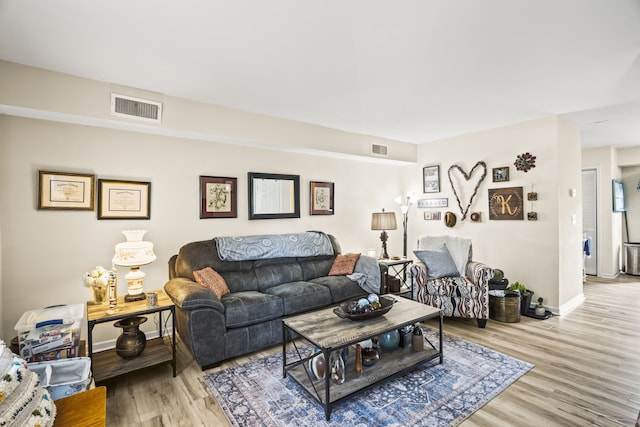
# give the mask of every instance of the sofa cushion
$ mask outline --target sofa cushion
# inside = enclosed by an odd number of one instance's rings
[[[201,285],[209,289],[219,298],[226,294],[231,293],[223,277],[217,272],[210,267],[206,267],[206,268],[193,272],[196,282]]]
[[[225,312],[226,328],[232,328],[241,327],[277,318],[283,316],[283,303],[282,299],[276,296],[254,291],[247,291],[245,292],[234,292],[223,296],[221,300],[225,307]]]
[[[350,254],[338,255],[333,262],[331,269],[327,275],[333,276],[338,275],[348,275],[353,273],[356,264],[360,256],[360,252],[355,254]]]
[[[303,280],[308,281],[316,278],[321,277],[327,276],[330,269],[335,258],[335,256],[330,256],[314,257],[302,258],[298,258],[298,262],[302,268],[303,276]]]
[[[302,269],[295,258],[276,258],[272,259],[258,260],[254,261],[254,271],[258,282],[259,290],[263,291],[273,286],[296,281],[303,281]]]
[[[349,279],[345,276],[325,276],[312,280],[312,282],[325,286],[330,290],[331,294],[332,302],[335,303],[357,298],[367,294],[357,283]]]
[[[429,278],[455,277],[460,275],[453,259],[446,245],[443,244],[432,250],[416,250],[414,253],[418,259],[422,261],[427,266],[427,273]]]
[[[332,298],[330,290],[326,287],[320,284],[309,282],[297,281],[274,286],[263,292],[282,298],[285,316],[327,306],[332,303]]]

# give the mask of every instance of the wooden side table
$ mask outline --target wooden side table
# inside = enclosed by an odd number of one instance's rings
[[[108,313],[108,305],[87,303],[88,339],[88,354],[92,361],[92,371],[95,382],[100,383],[104,381],[124,374],[160,364],[171,363],[173,370],[173,376],[176,377],[176,347],[175,324],[175,306],[164,290],[157,290],[158,301],[156,306],[149,307],[147,299],[139,301],[125,302],[123,297],[118,297],[117,312],[112,314]],[[114,322],[128,317],[142,316],[148,314],[158,314],[158,338],[148,340],[143,353],[132,359],[124,359],[117,355],[115,349],[93,353],[93,329],[97,324]],[[163,312],[168,312],[171,316],[171,344],[166,343],[163,336]]]
[[[75,427],[102,427],[106,426],[106,387],[102,386],[83,392],[72,395],[55,401],[56,411],[56,415],[53,426],[58,427],[74,426]]]

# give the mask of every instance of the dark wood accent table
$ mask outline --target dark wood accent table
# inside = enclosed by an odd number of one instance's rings
[[[87,302],[88,338],[88,353],[92,360],[92,371],[95,382],[100,383],[114,377],[149,367],[165,363],[171,363],[173,370],[173,376],[176,377],[176,348],[175,325],[175,305],[163,290],[157,290],[158,302],[156,306],[149,308],[147,299],[139,301],[125,302],[123,297],[118,297],[117,312],[113,314],[108,314],[108,305],[96,305],[91,302]],[[158,314],[158,338],[148,340],[145,350],[138,357],[126,360],[118,356],[114,349],[93,353],[93,329],[97,324],[114,322],[127,317],[140,316],[154,313]],[[166,343],[163,334],[163,324],[162,317],[163,312],[169,312],[171,316],[171,343]]]
[[[65,427],[69,426],[78,427],[102,427],[106,426],[106,387],[102,386],[83,392],[72,395],[55,401],[56,411],[56,415],[53,426],[56,427]]]
[[[283,335],[283,377],[289,375],[298,383],[319,403],[324,407],[326,419],[330,419],[331,405],[354,394],[372,386],[381,381],[394,377],[424,362],[438,358],[439,363],[443,363],[443,315],[440,309],[400,297],[389,312],[379,317],[360,321],[355,321],[340,318],[329,308],[283,319],[282,323]],[[437,349],[432,343],[421,351],[413,352],[411,347],[399,347],[392,352],[383,352],[380,359],[374,366],[364,367],[361,374],[355,373],[354,364],[355,357],[349,357],[345,368],[346,380],[343,384],[333,384],[331,379],[329,361],[332,352],[384,333],[427,320],[439,316],[439,344]],[[308,368],[308,360],[320,352],[325,357],[325,380],[313,381]],[[320,350],[312,355],[300,355],[297,343],[291,338],[297,334]],[[288,342],[292,342],[297,352],[298,360],[287,363],[286,351]]]
[[[385,281],[385,285],[388,286],[388,280],[390,276],[398,279],[401,281],[401,286],[407,286],[407,273],[414,260],[405,258],[396,260],[390,259],[379,259],[378,262],[383,265],[387,266]],[[393,294],[405,297],[406,298],[413,299],[414,282],[412,279],[411,282],[410,291],[393,292]]]

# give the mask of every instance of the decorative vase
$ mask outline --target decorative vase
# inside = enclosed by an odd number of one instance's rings
[[[380,357],[378,350],[374,348],[363,348],[361,352],[362,352],[361,359],[362,357],[362,365],[366,367],[370,367],[376,364]]]
[[[94,303],[97,304],[106,304],[107,302],[107,286],[100,285],[94,284],[92,287],[94,295]]]
[[[324,379],[325,373],[325,359],[323,354],[319,354],[309,359],[309,370],[313,378],[317,380]]]
[[[396,330],[392,330],[379,335],[378,340],[380,347],[386,352],[390,352],[394,350],[399,346],[400,340],[400,333]]]
[[[142,353],[146,346],[146,336],[143,332],[139,330],[139,325],[147,321],[147,317],[137,316],[123,319],[115,323],[114,326],[123,329],[122,334],[116,339],[116,352],[121,358],[130,359],[137,357]]]
[[[344,361],[342,357],[342,353],[340,350],[332,351],[330,358],[331,374],[331,378],[335,384],[340,384],[344,383],[346,378],[345,371],[345,365]]]

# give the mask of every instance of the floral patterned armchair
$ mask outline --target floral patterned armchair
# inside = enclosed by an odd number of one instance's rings
[[[472,261],[472,245],[470,239],[451,236],[425,236],[418,239],[418,248],[413,252],[417,258],[411,268],[412,278],[417,286],[417,301],[442,309],[445,316],[471,318],[477,319],[478,327],[484,328],[489,317],[488,281],[493,277],[493,269],[484,264]]]

